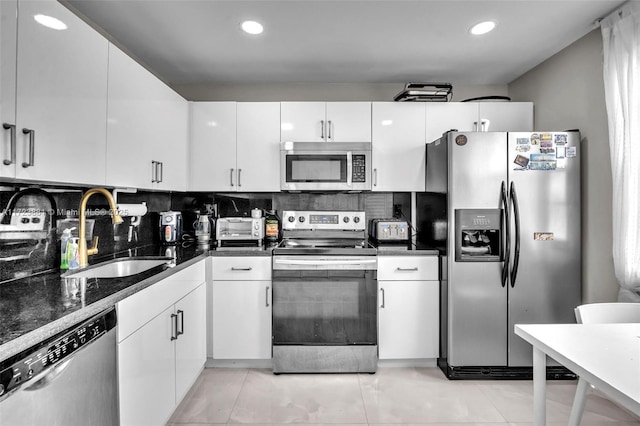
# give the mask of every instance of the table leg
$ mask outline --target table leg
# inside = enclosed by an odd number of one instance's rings
[[[570,416],[568,426],[578,426],[580,425],[585,405],[589,384],[584,378],[579,378],[578,383]]]
[[[546,426],[546,354],[534,346],[533,349],[533,387],[534,423],[535,426]]]

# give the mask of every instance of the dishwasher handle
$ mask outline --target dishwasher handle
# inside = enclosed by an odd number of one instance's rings
[[[72,357],[54,366],[41,377],[37,379],[34,383],[30,384],[23,389],[26,391],[34,391],[42,389],[48,386],[54,382],[58,377],[62,375],[65,369],[70,365],[74,358]]]

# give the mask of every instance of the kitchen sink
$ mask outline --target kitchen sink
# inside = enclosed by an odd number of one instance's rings
[[[106,261],[98,264],[92,265],[82,269],[70,271],[61,275],[61,277],[66,278],[117,278],[131,276],[144,272],[161,265],[170,263],[174,260],[169,257],[143,256],[145,257],[138,257],[122,258]]]

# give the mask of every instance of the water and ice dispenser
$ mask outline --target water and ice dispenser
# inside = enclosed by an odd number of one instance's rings
[[[502,249],[502,224],[503,222],[501,209],[457,209],[455,212],[455,260],[458,262],[498,262],[503,260]]]

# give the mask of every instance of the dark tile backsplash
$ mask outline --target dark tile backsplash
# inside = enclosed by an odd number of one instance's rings
[[[159,212],[173,210],[183,212],[184,234],[193,235],[193,224],[200,213],[215,214],[219,217],[238,216],[250,216],[251,209],[256,208],[264,210],[276,209],[279,214],[283,210],[364,210],[368,218],[393,217],[395,203],[407,218],[411,217],[409,193],[340,193],[324,194],[302,193],[243,193],[235,194],[140,192],[134,193],[119,192],[117,196],[119,204],[134,204],[146,202],[148,214],[138,218],[124,217],[124,224],[112,225],[108,202],[100,193],[89,198],[87,219],[93,224],[93,235],[99,236],[98,253],[90,261],[106,257],[118,252],[160,242],[159,223]],[[51,186],[42,188],[47,193],[40,196],[35,205],[47,211],[46,217],[52,224],[39,233],[27,232],[13,232],[8,228],[9,218],[5,216],[0,232],[0,283],[44,271],[59,269],[60,253],[60,236],[64,228],[77,226],[78,210],[83,192],[89,188],[68,188]],[[6,184],[0,188],[0,209],[6,215],[12,213],[7,210],[9,201],[19,191],[25,190],[29,186],[17,186]],[[73,234],[77,237],[77,228]]]

